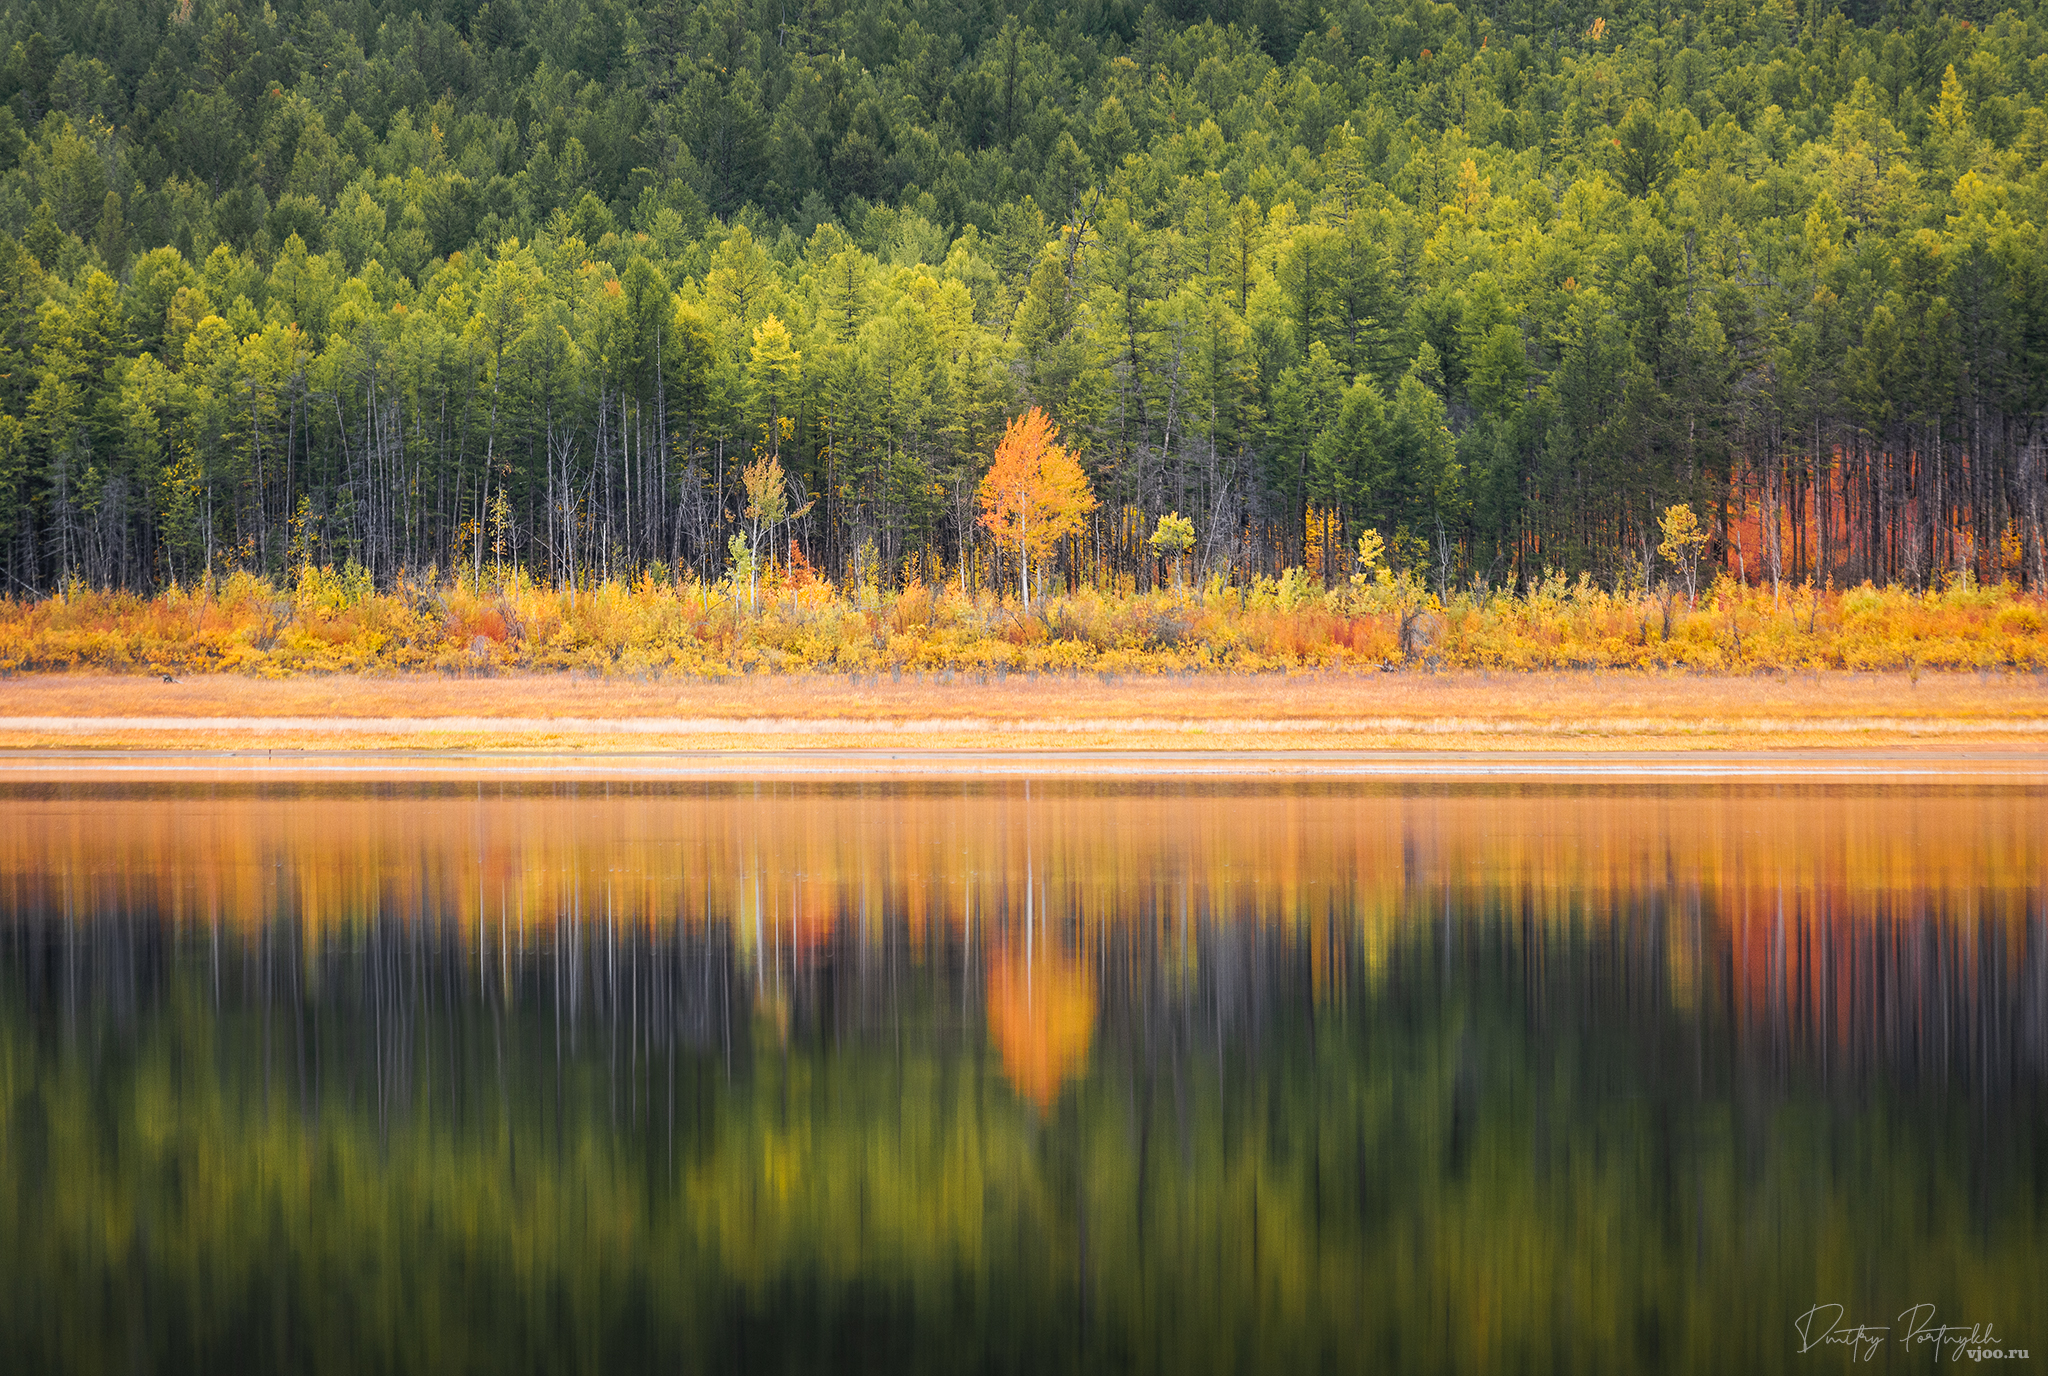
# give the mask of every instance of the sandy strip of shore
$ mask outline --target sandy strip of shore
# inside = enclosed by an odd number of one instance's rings
[[[1876,750],[1634,751],[1593,754],[1573,751],[1087,750],[994,751],[897,749],[812,749],[789,751],[580,752],[168,751],[0,752],[0,786],[92,782],[244,782],[451,781],[513,784],[564,781],[643,781],[1088,778],[1093,779],[1259,779],[1351,782],[1524,781],[1673,784],[1689,782],[1787,781],[2048,786],[2048,751],[1961,750],[1898,752]]]
[[[60,732],[73,734],[219,732],[356,735],[456,734],[800,737],[865,736],[1065,735],[1198,733],[1232,735],[1328,734],[1517,735],[1587,736],[1658,734],[1722,735],[1737,731],[1762,735],[1860,732],[1912,736],[2048,736],[2048,723],[2028,718],[1973,719],[1885,716],[1782,719],[1705,717],[1677,720],[1660,717],[1602,717],[1549,721],[1465,717],[1247,718],[1032,718],[937,717],[900,720],[840,717],[633,717],[373,716],[40,716],[0,716],[0,734]]]
[[[1017,676],[997,681],[937,681],[930,678],[752,674],[721,681],[534,675],[466,679],[427,674],[264,678],[223,674],[164,680],[137,675],[47,674],[0,676],[0,717],[406,718],[754,720],[1104,722],[1520,722],[1867,719],[2033,721],[2048,731],[2048,674],[1726,676],[1620,673],[1214,675],[1140,678]]]
[[[1182,679],[1013,678],[995,684],[752,674],[722,683],[551,676],[466,680],[431,675],[265,679],[218,675],[173,682],[120,676],[43,674],[0,679],[0,750],[689,752],[910,749],[963,752],[1130,751],[1530,751],[1785,750],[1842,748],[2048,750],[2048,675],[1732,677],[1609,674],[1208,676]]]

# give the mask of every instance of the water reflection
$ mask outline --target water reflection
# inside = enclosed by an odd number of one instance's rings
[[[0,1330],[35,1368],[525,1369],[1806,1370],[1792,1321],[1818,1301],[1878,1324],[1915,1301],[2047,1354],[2048,795],[2021,788],[1016,786],[10,788],[0,791]]]

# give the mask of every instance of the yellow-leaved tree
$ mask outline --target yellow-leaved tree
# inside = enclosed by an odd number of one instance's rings
[[[1663,538],[1659,546],[1659,553],[1678,570],[1686,587],[1689,609],[1696,604],[1698,564],[1701,553],[1709,542],[1709,535],[1701,528],[1697,517],[1688,504],[1674,504],[1666,509],[1659,522]]]
[[[1195,530],[1191,520],[1176,511],[1160,517],[1156,528],[1148,542],[1155,554],[1168,560],[1172,565],[1176,590],[1180,585],[1180,562],[1193,548],[1196,542]]]
[[[778,525],[785,525],[801,518],[811,510],[813,503],[807,500],[792,510],[789,499],[790,482],[778,458],[772,453],[763,452],[742,473],[747,499],[743,514],[748,524],[748,533],[735,534],[729,542],[736,587],[739,575],[744,573],[747,583],[749,609],[758,610],[757,586],[762,544]]]
[[[1060,539],[1079,531],[1083,517],[1097,505],[1086,477],[1071,453],[1059,444],[1057,428],[1041,409],[1035,407],[1010,422],[996,450],[993,465],[979,487],[981,522],[998,540],[1018,547],[1020,590],[1027,612],[1030,605],[1030,564],[1033,557],[1045,558]]]

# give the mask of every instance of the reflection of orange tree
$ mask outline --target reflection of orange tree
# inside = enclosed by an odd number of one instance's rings
[[[1004,953],[992,958],[988,979],[988,1024],[1007,1075],[1020,1094],[1045,1111],[1052,1106],[1064,1081],[1084,1073],[1092,1041],[1096,1003],[1096,985],[1085,963],[1040,951],[1028,962]]]

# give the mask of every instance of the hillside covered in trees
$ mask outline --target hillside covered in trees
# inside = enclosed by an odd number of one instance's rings
[[[1659,516],[1677,502],[1700,513],[1710,562],[1752,582],[2048,581],[2048,17],[2037,7],[1725,0],[1709,4],[1250,0],[943,6],[920,0],[107,0],[9,4],[0,33],[0,556],[11,597],[71,584],[146,589],[239,568],[270,576],[355,561],[376,578],[515,566],[544,581],[724,568],[749,502],[741,470],[772,453],[791,477],[791,546],[832,578],[1016,581],[978,521],[975,493],[1009,417],[1042,405],[1086,471],[1098,504],[1058,553],[1057,577],[1117,587],[1166,577],[1146,538],[1169,511],[1191,517],[1200,573],[1349,575],[1361,534],[1437,585],[1526,586],[1552,572],[1638,586],[1661,578]]]

